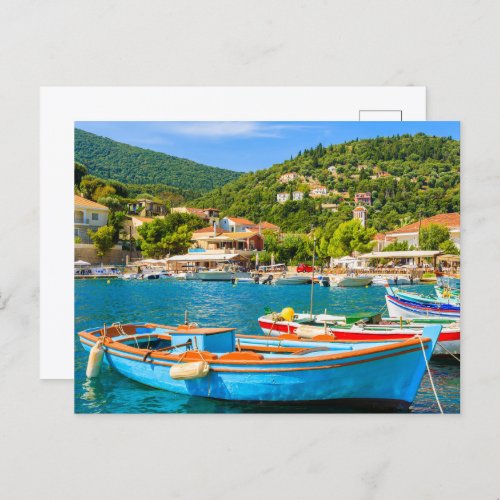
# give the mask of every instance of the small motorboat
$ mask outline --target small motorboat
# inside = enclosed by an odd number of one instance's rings
[[[126,273],[121,276],[121,279],[129,281],[130,280],[137,280],[139,276],[139,274],[137,273]]]
[[[83,348],[90,352],[86,376],[97,377],[103,362],[124,376],[148,386],[180,394],[231,401],[307,404],[333,402],[340,404],[387,411],[408,409],[415,397],[441,330],[439,325],[427,326],[422,335],[400,341],[367,343],[337,343],[327,347],[298,347],[268,346],[258,353],[259,346],[237,342],[234,328],[200,328],[196,325],[183,325],[176,327],[146,323],[91,328],[78,333]]]
[[[372,281],[372,285],[376,286],[397,285],[401,286],[406,285],[414,285],[420,282],[419,278],[415,277],[411,275],[380,275],[378,276],[374,276]]]
[[[290,276],[283,276],[275,280],[275,284],[278,285],[296,285],[311,284],[311,278],[307,276],[292,275]]]
[[[330,280],[329,276],[319,276],[318,279],[318,283],[323,287],[330,287]]]
[[[348,276],[340,279],[337,283],[337,287],[362,287],[369,286],[373,279],[371,276],[359,276],[354,275]]]

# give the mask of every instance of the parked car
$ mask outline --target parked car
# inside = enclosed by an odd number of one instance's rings
[[[309,265],[302,263],[297,266],[297,272],[299,273],[303,272],[305,273],[312,272],[314,267]]]

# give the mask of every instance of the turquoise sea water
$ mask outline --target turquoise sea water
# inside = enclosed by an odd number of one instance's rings
[[[341,409],[325,406],[309,408],[288,406],[282,408],[224,402],[179,395],[141,385],[104,366],[98,379],[88,380],[85,375],[88,354],[80,345],[76,332],[92,327],[119,321],[123,323],[144,321],[175,325],[184,322],[184,311],[189,310],[189,319],[203,326],[236,327],[241,334],[261,334],[257,319],[267,307],[279,312],[284,306],[291,306],[298,312],[309,311],[310,286],[266,286],[250,284],[233,285],[227,282],[178,281],[174,280],[130,281],[94,279],[96,280],[75,280],[75,413],[174,413],[311,412],[349,412],[348,408]],[[333,313],[378,312],[385,308],[384,287],[350,288],[326,288],[314,286],[314,311]],[[445,413],[460,413],[460,368],[457,362],[432,360],[431,371]],[[410,411],[417,413],[437,413],[438,408],[426,374]],[[406,288],[432,294],[432,285]]]

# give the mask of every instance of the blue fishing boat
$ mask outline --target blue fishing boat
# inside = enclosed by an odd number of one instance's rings
[[[268,347],[262,353],[253,345],[243,345],[237,339],[233,328],[200,328],[195,325],[183,325],[176,327],[145,323],[127,324],[115,324],[109,328],[91,328],[78,333],[83,347],[90,352],[87,375],[91,377],[98,375],[101,361],[123,375],[142,384],[180,394],[232,401],[245,401],[259,403],[318,403],[331,402],[382,410],[407,409],[414,399],[441,330],[440,324],[426,327],[422,335],[400,341],[384,342],[339,343],[325,347]]]

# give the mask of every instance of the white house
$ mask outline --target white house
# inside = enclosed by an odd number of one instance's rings
[[[244,218],[232,217],[227,216],[220,219],[218,225],[224,232],[242,232],[250,230],[256,226],[254,222]]]
[[[328,167],[328,171],[333,175],[334,175],[338,172],[337,171],[336,167],[332,165]]]
[[[294,201],[301,201],[303,199],[304,195],[304,193],[300,191],[294,191],[292,195]]]
[[[290,172],[284,174],[279,177],[279,182],[282,183],[287,183],[297,179],[299,177],[297,173],[295,172]]]
[[[277,196],[277,200],[279,203],[283,203],[289,200],[290,198],[290,194],[285,192],[281,193],[278,193]]]
[[[107,224],[109,209],[105,206],[77,195],[74,195],[74,236],[79,238],[82,243],[91,243],[91,241],[87,231],[91,230],[94,231]]]
[[[310,191],[310,196],[314,197],[318,197],[325,196],[328,194],[328,189],[324,186],[317,186]]]

